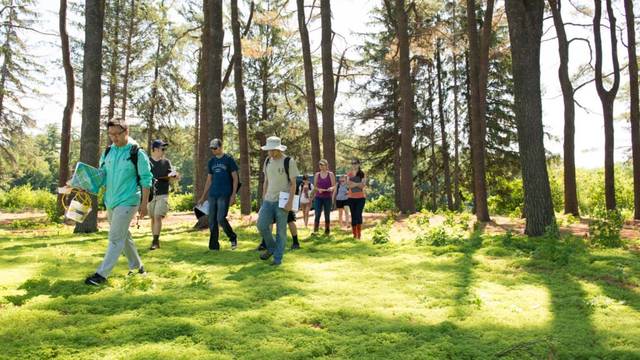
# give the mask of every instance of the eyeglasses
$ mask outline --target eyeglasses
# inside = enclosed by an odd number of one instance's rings
[[[168,149],[164,147],[159,149],[164,152],[165,151]]]
[[[108,132],[108,136],[115,137],[121,135],[126,131],[124,130],[116,133],[112,132]]]
[[[212,147],[209,149],[213,150],[217,150],[220,148],[216,147]]]

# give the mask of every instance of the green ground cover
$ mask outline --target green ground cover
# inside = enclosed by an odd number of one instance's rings
[[[60,226],[26,230],[0,229],[0,359],[307,359],[311,358],[382,359],[639,359],[640,355],[640,255],[624,249],[598,249],[581,247],[579,238],[564,239],[563,246],[547,248],[548,242],[510,235],[486,235],[480,231],[446,246],[417,245],[414,241],[395,238],[411,238],[413,231],[410,227],[391,232],[391,242],[375,245],[371,242],[374,229],[366,229],[363,241],[354,241],[347,232],[337,231],[330,237],[309,237],[307,230],[301,230],[302,250],[286,253],[283,265],[275,268],[260,260],[254,249],[259,240],[255,227],[238,227],[239,249],[231,252],[227,243],[218,254],[207,251],[207,232],[192,232],[187,224],[170,227],[164,232],[161,251],[146,251],[150,241],[145,228],[133,232],[149,275],[126,277],[126,260],[122,257],[107,285],[99,288],[83,285],[84,278],[93,272],[101,260],[106,247],[106,232],[90,235],[73,235],[70,228]]]

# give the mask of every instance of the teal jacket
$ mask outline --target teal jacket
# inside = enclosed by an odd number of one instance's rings
[[[130,149],[132,145],[137,143],[133,139],[129,138],[127,144],[121,148],[114,145],[105,159],[105,151],[102,153],[99,164],[101,169],[105,172],[105,183],[106,191],[104,197],[104,202],[107,209],[112,209],[119,206],[135,206],[140,204],[141,196],[141,190],[137,185],[135,167],[130,159]],[[150,188],[152,183],[152,176],[149,159],[146,153],[140,148],[138,155],[137,167],[140,178],[140,185],[145,188]]]

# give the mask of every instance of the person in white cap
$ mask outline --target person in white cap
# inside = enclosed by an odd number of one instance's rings
[[[265,162],[264,168],[265,180],[263,186],[263,201],[258,216],[257,227],[266,244],[266,250],[260,255],[260,259],[266,260],[273,256],[272,265],[280,265],[282,262],[286,240],[287,219],[288,213],[292,208],[296,185],[296,179],[299,173],[295,160],[284,154],[286,146],[282,145],[280,137],[270,136],[261,150],[268,151],[268,156]],[[279,208],[280,191],[289,193],[288,201],[283,208]],[[276,220],[276,234],[275,239],[272,233],[273,218]]]

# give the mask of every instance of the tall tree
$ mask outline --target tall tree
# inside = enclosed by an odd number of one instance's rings
[[[324,157],[332,167],[336,167],[335,142],[334,119],[334,105],[335,99],[332,48],[332,44],[333,36],[331,24],[331,11],[330,0],[321,0],[321,25],[322,29],[321,40],[321,52],[323,76],[323,103],[322,107],[323,127],[323,151]],[[317,165],[313,164],[314,168]]]
[[[579,211],[577,193],[575,162],[575,111],[574,92],[569,73],[569,49],[570,43],[568,40],[561,12],[561,0],[548,0],[551,9],[557,36],[560,59],[560,64],[558,72],[564,103],[564,141],[563,145],[564,181],[564,213],[579,216]]]
[[[451,189],[451,183],[449,163],[449,148],[447,140],[446,123],[444,109],[446,100],[443,88],[443,67],[441,57],[441,40],[439,37],[436,41],[436,70],[438,85],[438,103],[442,148],[441,148],[443,164],[445,192],[447,200],[447,206],[449,210],[453,210],[454,207]]]
[[[116,102],[116,94],[118,82],[118,71],[120,60],[120,31],[121,7],[121,0],[116,0],[111,3],[114,9],[109,9],[109,12],[113,15],[109,18],[114,22],[112,27],[113,33],[110,37],[109,35],[110,41],[108,46],[111,51],[109,62],[108,99],[109,101],[107,109],[107,118],[110,119],[114,117]]]
[[[100,140],[101,79],[102,69],[102,48],[105,0],[86,0],[85,5],[85,34],[82,85],[82,116],[80,161],[89,165],[97,167],[99,162]],[[92,211],[84,222],[76,225],[74,232],[79,233],[97,232],[97,198],[92,195]]]
[[[639,92],[638,69],[638,64],[636,52],[635,18],[632,0],[624,0],[627,31],[628,43],[629,80],[630,88],[630,117],[632,145],[633,168],[634,180],[634,219],[640,219],[640,107]]]
[[[614,102],[619,87],[620,79],[620,69],[617,54],[616,20],[612,7],[611,0],[606,0],[606,4],[609,23],[611,52],[613,67],[614,81],[609,90],[604,89],[602,69],[603,63],[601,29],[601,25],[602,7],[601,0],[595,0],[594,17],[593,21],[596,58],[595,71],[595,79],[596,89],[602,105],[604,121],[605,145],[605,201],[607,210],[611,210],[616,208],[614,173],[614,128],[613,124],[614,116]]]
[[[124,72],[122,82],[123,83],[122,92],[121,117],[126,119],[127,106],[128,98],[129,98],[128,93],[129,77],[133,51],[132,48],[132,42],[134,33],[136,30],[136,20],[135,22],[137,11],[136,4],[136,0],[130,0],[130,7],[129,20],[127,28],[127,41],[125,47],[125,57]]]
[[[485,150],[486,142],[486,129],[487,87],[489,63],[488,59],[491,36],[494,4],[494,0],[488,0],[481,29],[483,34],[478,34],[476,15],[476,5],[475,0],[467,0],[467,21],[469,45],[470,110],[471,128],[470,136],[473,174],[473,185],[476,217],[480,221],[490,221],[487,202]]]
[[[67,90],[65,107],[63,113],[61,132],[61,141],[58,186],[64,186],[69,177],[69,159],[71,136],[71,128],[73,111],[75,99],[75,83],[72,64],[70,58],[69,38],[66,25],[67,5],[67,0],[60,0],[59,17],[59,28],[61,43],[63,65],[65,73],[66,84]],[[60,193],[57,200],[58,215],[62,215],[63,211],[62,196]]]
[[[458,76],[458,52],[456,48],[458,34],[457,25],[458,21],[456,16],[457,2],[453,0],[452,5],[452,15],[453,19],[452,24],[452,63],[453,91],[454,134],[454,198],[454,209],[459,211],[461,204],[461,199],[459,186],[460,180],[460,158],[459,154],[460,142],[459,119],[459,99]]]
[[[532,236],[538,236],[543,234],[547,227],[555,223],[555,219],[546,164],[543,135],[541,94],[540,79],[540,51],[542,32],[544,5],[544,0],[506,0],[506,9],[511,43],[512,63],[514,82],[514,97],[516,118],[518,126],[518,134],[525,202],[524,211],[526,218],[525,234]]]
[[[209,0],[209,22],[205,21],[205,31],[210,32],[211,43],[209,49],[204,51],[204,56],[209,57],[204,72],[204,91],[205,101],[202,106],[208,107],[210,127],[210,138],[216,138],[223,139],[223,128],[222,103],[221,95],[222,87],[222,66],[224,33],[223,26],[223,11],[222,0]]]
[[[397,36],[399,51],[399,79],[400,101],[401,135],[401,154],[403,161],[403,165],[401,169],[402,195],[402,206],[400,210],[405,213],[415,213],[415,208],[413,182],[413,147],[412,142],[413,138],[414,116],[414,102],[410,71],[408,24],[408,17],[404,0],[396,0],[395,9],[397,28]]]
[[[2,57],[2,63],[0,67],[0,166],[13,163],[15,159],[13,153],[14,138],[22,133],[25,128],[36,124],[24,103],[24,99],[38,93],[36,86],[41,83],[37,76],[43,72],[43,67],[36,62],[33,57],[29,55],[23,32],[32,30],[37,19],[37,14],[34,10],[34,0],[9,0],[3,1],[2,16],[2,23],[0,27],[0,37],[2,37],[2,44],[0,50]]]
[[[311,143],[312,162],[313,166],[318,163],[321,157],[318,122],[317,115],[315,95],[315,90],[313,72],[313,67],[310,48],[309,34],[307,29],[304,5],[304,0],[297,0],[297,10],[298,26],[300,34],[303,57],[305,78],[305,85],[307,109],[309,121],[309,128]],[[331,165],[337,167],[337,164]]]
[[[233,38],[234,55],[233,59],[234,63],[234,85],[236,97],[236,111],[238,122],[239,141],[240,151],[240,179],[242,183],[247,185],[240,188],[241,209],[241,213],[247,215],[251,213],[250,180],[250,169],[248,135],[246,103],[243,82],[242,55],[242,50],[240,28],[237,0],[231,0],[231,19]]]

